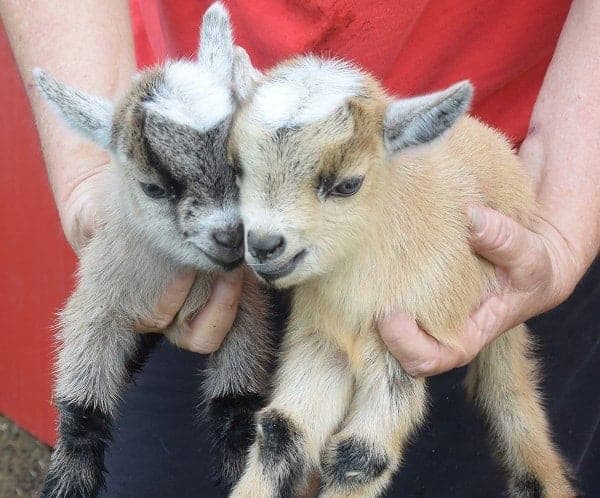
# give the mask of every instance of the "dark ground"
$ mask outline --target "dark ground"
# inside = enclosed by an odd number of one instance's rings
[[[36,498],[47,468],[50,452],[49,448],[21,429],[4,416],[0,415],[0,498]]]

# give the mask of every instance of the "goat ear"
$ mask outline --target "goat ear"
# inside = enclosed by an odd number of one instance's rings
[[[244,101],[263,76],[261,72],[252,65],[249,55],[241,46],[235,46],[234,66],[233,69],[234,93],[238,102]]]
[[[413,98],[397,100],[391,103],[386,112],[384,120],[384,142],[389,152],[396,152],[408,147],[428,143],[437,138],[453,126],[457,119],[467,111],[472,100],[473,88],[469,81],[464,81],[456,84],[443,91]]]
[[[113,112],[113,103],[99,97],[88,95],[61,83],[37,67],[33,72],[37,86],[40,91],[45,98],[64,120],[70,126],[84,136],[106,149],[110,147]]]
[[[232,28],[228,11],[221,2],[215,2],[211,6],[204,14],[200,31],[200,43],[198,57],[198,61],[199,65],[218,77],[229,85],[232,77],[234,57],[234,48]]]

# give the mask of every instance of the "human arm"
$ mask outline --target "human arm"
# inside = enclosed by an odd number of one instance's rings
[[[475,251],[495,264],[503,286],[500,293],[487,298],[468,320],[461,335],[462,351],[449,349],[421,330],[411,318],[401,313],[395,314],[380,324],[382,339],[408,372],[416,376],[434,375],[468,363],[483,347],[508,329],[558,305],[569,296],[598,254],[600,245],[600,114],[600,5],[593,0],[576,0],[572,6],[532,114],[530,131],[519,152],[521,159],[530,169],[534,183],[537,205],[533,227],[529,230],[497,212],[480,206],[472,206],[469,212],[472,221],[471,242]]]

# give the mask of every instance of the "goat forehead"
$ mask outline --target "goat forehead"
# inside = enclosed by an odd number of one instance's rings
[[[150,96],[146,104],[147,107],[179,123],[192,127],[201,132],[209,130],[224,120],[234,112],[235,105],[229,83],[223,81],[215,75],[193,62],[178,61],[168,64],[164,69],[162,84],[156,87],[154,95]]]
[[[170,147],[153,147],[149,142],[147,136],[141,135],[133,140],[129,152],[126,156],[143,172],[159,178],[167,185],[175,187],[181,191],[187,191],[189,195],[215,200],[224,197],[231,197],[236,189],[233,170],[227,161],[226,150],[226,142],[229,126],[227,121],[204,133],[181,134],[177,144],[172,143]]]
[[[176,183],[184,187],[188,195],[208,201],[230,201],[236,197],[237,190],[234,173],[224,158],[200,156],[183,167],[180,165],[167,167],[169,171],[166,175],[164,171],[157,171],[167,182]]]
[[[323,177],[339,176],[347,169],[353,167],[354,161],[348,159],[354,157],[356,149],[356,135],[353,120],[349,115],[342,116],[337,113],[315,125],[296,128],[279,128],[271,132],[264,128],[256,130],[256,133],[235,137],[233,154],[242,169],[248,173],[248,179],[256,189],[259,185],[272,191],[292,185],[302,186],[308,184],[313,185]]]
[[[297,127],[313,123],[328,116],[341,106],[348,99],[361,93],[365,85],[363,73],[347,62],[331,59],[323,59],[307,56],[276,68],[257,89],[249,106],[250,116],[266,127],[273,130],[284,127]]]

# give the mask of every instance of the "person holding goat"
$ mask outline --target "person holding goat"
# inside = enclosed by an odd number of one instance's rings
[[[381,336],[404,369],[413,376],[431,376],[465,365],[488,343],[513,326],[549,310],[566,300],[581,280],[580,287],[567,303],[530,323],[544,356],[552,361],[546,380],[547,403],[558,441],[581,480],[577,487],[590,496],[600,491],[597,469],[598,437],[598,390],[592,387],[598,378],[598,265],[592,266],[600,245],[600,167],[597,160],[599,81],[600,7],[594,0],[520,2],[513,8],[505,3],[437,0],[412,2],[384,0],[281,2],[244,0],[228,5],[239,40],[262,70],[294,53],[312,51],[352,59],[378,77],[394,94],[421,94],[469,77],[478,89],[473,113],[507,134],[520,146],[519,154],[534,181],[537,204],[535,224],[530,230],[490,209],[474,205],[470,211],[472,248],[494,265],[504,284],[499,292],[486,298],[463,327],[461,349],[444,347],[406,315],[394,314],[380,324]],[[122,93],[135,69],[135,48],[142,63],[191,52],[198,19],[211,2],[167,1],[139,2],[121,0],[99,2],[63,1],[58,7],[30,1],[1,3],[0,12],[24,80],[30,82],[30,68],[41,63],[57,77],[89,92],[114,97]],[[198,474],[197,447],[204,433],[182,422],[197,363],[202,360],[161,345],[140,377],[140,385],[129,393],[108,464],[107,495],[219,496]],[[465,411],[457,396],[446,395],[461,379],[461,370],[433,379],[433,429],[412,448],[407,467],[394,484],[389,496],[494,496],[504,488],[489,460],[479,457],[479,440],[480,424],[474,417],[462,427],[447,421],[446,411]],[[83,246],[100,223],[97,207],[102,200],[107,158],[102,152],[66,134],[32,91],[31,98],[48,167],[49,177],[65,233],[75,250]],[[228,275],[215,284],[211,298],[194,320],[179,345],[199,354],[217,350],[233,322],[242,286],[241,277]],[[137,326],[138,331],[159,332],[169,325],[186,298],[195,276],[186,272],[175,279],[150,318]],[[462,485],[451,478],[458,464],[460,471],[478,477]],[[177,462],[167,480],[159,469],[175,453]],[[170,406],[156,410],[154,401],[168,391],[173,398]],[[177,383],[182,390],[176,397],[170,387]],[[427,478],[435,467],[437,480]]]

